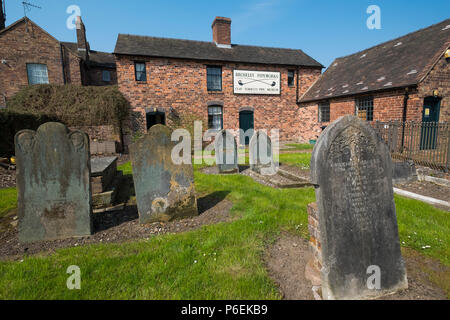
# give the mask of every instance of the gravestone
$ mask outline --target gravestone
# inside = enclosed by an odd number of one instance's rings
[[[400,249],[392,182],[392,163],[388,148],[382,140],[378,138],[374,130],[366,123],[353,116],[344,116],[329,126],[321,135],[313,151],[311,162],[311,178],[316,190],[318,217],[318,233],[321,250],[321,262],[322,294],[324,299],[361,299],[382,296],[407,287],[407,277]],[[380,281],[377,286],[376,275],[376,270],[380,271]]]
[[[133,177],[140,223],[143,224],[159,221],[168,221],[179,218],[195,216],[198,215],[197,204],[194,186],[194,177],[192,164],[176,164],[172,161],[171,152],[176,143],[171,140],[171,130],[167,127],[163,125],[154,125],[149,130],[142,138],[130,146],[130,154],[132,163]]]
[[[90,235],[92,230],[90,171],[89,139],[83,131],[69,131],[65,125],[58,123],[50,122],[42,125],[36,131],[28,130],[19,131],[15,137],[15,144],[17,163],[18,210],[19,222],[19,241],[24,242],[29,242]]]
[[[239,171],[238,166],[238,153],[236,141],[234,136],[230,131],[226,130],[222,130],[216,135],[215,142],[215,146],[216,164],[220,173],[235,173]]]
[[[257,130],[253,135],[250,141],[249,146],[249,158],[250,166],[251,170],[264,175],[274,175],[276,172],[275,164],[273,159],[272,146],[271,140],[263,130]]]

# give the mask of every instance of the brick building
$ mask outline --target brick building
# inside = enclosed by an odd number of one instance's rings
[[[303,140],[314,139],[318,136],[324,127],[343,115],[354,114],[367,121],[388,121],[392,120],[407,121],[438,122],[450,121],[450,18],[442,22],[393,40],[378,45],[369,49],[344,57],[336,59],[317,81],[300,97],[299,102],[302,125],[306,128]]]
[[[13,95],[21,88],[27,85],[44,83],[57,84],[102,85],[117,84],[114,55],[108,53],[91,50],[86,37],[86,30],[80,16],[77,20],[77,43],[65,42],[60,42],[28,18],[24,17],[5,28],[0,22],[0,106],[6,105],[6,100]]]
[[[323,66],[300,50],[238,45],[231,43],[231,22],[229,18],[216,17],[212,25],[213,42],[206,42],[119,34],[115,49],[117,72],[119,89],[129,101],[133,109],[133,132],[139,131],[144,132],[155,123],[169,123],[172,115],[194,114],[208,124],[209,129],[231,129],[237,134],[238,129],[280,129],[280,140],[292,140],[302,135],[297,101],[320,75]],[[130,136],[124,138],[125,144],[129,143]]]

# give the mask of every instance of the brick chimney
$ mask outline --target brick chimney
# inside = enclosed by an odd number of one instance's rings
[[[77,42],[78,50],[87,61],[89,58],[89,43],[87,42],[85,25],[84,24],[80,16],[77,16],[76,21],[76,26]]]
[[[6,22],[5,5],[3,0],[0,0],[0,31],[4,29],[5,27]]]
[[[217,45],[221,47],[231,47],[231,20],[230,18],[222,17],[216,17],[212,25],[213,40],[216,44]]]

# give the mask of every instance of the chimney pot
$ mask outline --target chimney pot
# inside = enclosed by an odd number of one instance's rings
[[[219,46],[226,47],[231,47],[231,20],[230,18],[222,17],[216,17],[212,24],[213,41]]]

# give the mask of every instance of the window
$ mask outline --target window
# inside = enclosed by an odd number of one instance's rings
[[[223,120],[222,107],[220,106],[211,106],[209,107],[208,108],[208,125],[209,129],[219,130],[223,129]]]
[[[221,91],[222,89],[222,69],[221,67],[213,66],[208,66],[207,69],[207,90],[210,91]]]
[[[319,103],[319,122],[329,122],[330,120],[330,106],[329,102]]]
[[[356,102],[356,115],[362,120],[369,121],[373,121],[373,98],[371,97],[366,97],[364,98],[356,99],[355,104]]]
[[[111,80],[111,76],[110,71],[104,70],[102,72],[102,80],[105,82],[110,82]]]
[[[147,81],[146,72],[146,66],[145,62],[135,62],[135,77],[136,81]]]
[[[47,84],[49,83],[48,78],[47,66],[44,64],[27,64],[28,83],[31,85],[38,84]]]
[[[293,70],[288,70],[288,86],[290,87],[294,86],[294,79],[295,71]]]

